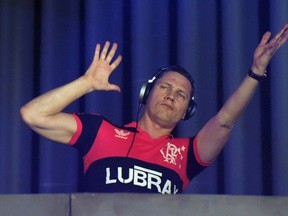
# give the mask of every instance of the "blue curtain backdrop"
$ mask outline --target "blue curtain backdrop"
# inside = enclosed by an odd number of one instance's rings
[[[67,112],[96,112],[104,115],[116,123],[126,123],[135,119],[138,105],[138,96],[141,85],[160,67],[178,63],[188,69],[196,80],[196,100],[199,106],[196,115],[190,120],[179,125],[176,132],[179,136],[193,136],[211,116],[215,114],[227,98],[242,80],[251,64],[253,52],[265,31],[271,30],[274,35],[288,20],[288,0],[280,0],[151,0],[0,0],[0,164],[0,193],[53,193],[76,192],[80,167],[77,151],[70,147],[49,141],[35,134],[20,119],[19,110],[22,105],[38,95],[75,79],[85,72],[92,59],[96,43],[104,44],[106,40],[119,43],[118,54],[123,54],[123,62],[110,79],[121,86],[123,93],[109,92],[98,92],[90,94],[77,101],[67,108]],[[269,66],[269,79],[261,85],[252,101],[235,128],[227,145],[215,163],[193,180],[186,193],[272,195],[288,195],[288,44],[277,53]]]

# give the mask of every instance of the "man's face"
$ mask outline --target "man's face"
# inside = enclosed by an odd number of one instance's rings
[[[186,112],[191,96],[191,85],[188,79],[182,75],[176,72],[170,71],[172,72],[167,72],[160,78],[156,82],[148,98],[146,106],[146,112],[153,121],[166,128],[173,128],[179,121],[185,117]]]

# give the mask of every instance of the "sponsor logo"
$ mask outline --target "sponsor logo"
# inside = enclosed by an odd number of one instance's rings
[[[125,132],[125,131],[121,129],[122,130],[119,130],[115,128],[114,130],[116,134],[115,133],[115,137],[119,138],[124,139],[126,140],[130,134],[130,132]]]
[[[156,189],[159,193],[166,194],[176,194],[178,191],[177,187],[168,179],[166,181],[162,179],[162,173],[160,172],[145,168],[138,166],[135,165],[133,168],[129,168],[129,175],[125,177],[123,177],[123,169],[122,167],[118,167],[116,173],[114,169],[113,176],[112,178],[111,168],[109,167],[106,168],[106,184],[114,184],[118,183],[127,184],[132,184],[136,186],[142,187],[146,187],[148,189]]]
[[[177,165],[177,157],[178,159],[178,156],[181,161],[183,158],[182,152],[184,152],[186,148],[183,145],[181,148],[177,148],[177,146],[169,142],[168,142],[165,147],[160,150],[161,153],[164,158],[164,161],[171,164]],[[181,165],[179,165],[179,168],[181,168]]]

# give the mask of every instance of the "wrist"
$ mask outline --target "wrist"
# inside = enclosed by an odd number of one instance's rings
[[[81,84],[79,85],[83,86],[84,90],[85,88],[86,93],[89,93],[95,90],[93,85],[93,81],[91,81],[88,77],[84,75],[85,76],[81,76],[78,80],[79,80]]]
[[[264,72],[261,73],[261,76],[260,73],[258,73],[254,72],[253,68],[252,68],[248,71],[247,75],[253,79],[258,81],[259,82],[263,82],[267,77],[267,72],[265,69]]]

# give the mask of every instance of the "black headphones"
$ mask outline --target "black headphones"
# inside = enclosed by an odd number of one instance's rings
[[[139,103],[145,105],[148,97],[157,79],[161,78],[165,72],[174,71],[179,73],[185,77],[190,81],[192,89],[192,95],[187,109],[186,114],[183,120],[187,120],[191,118],[194,114],[196,110],[197,106],[197,104],[194,100],[194,94],[195,90],[194,85],[194,81],[190,73],[183,68],[177,65],[172,65],[174,66],[160,68],[154,76],[145,83],[142,86],[140,90],[139,99]]]

